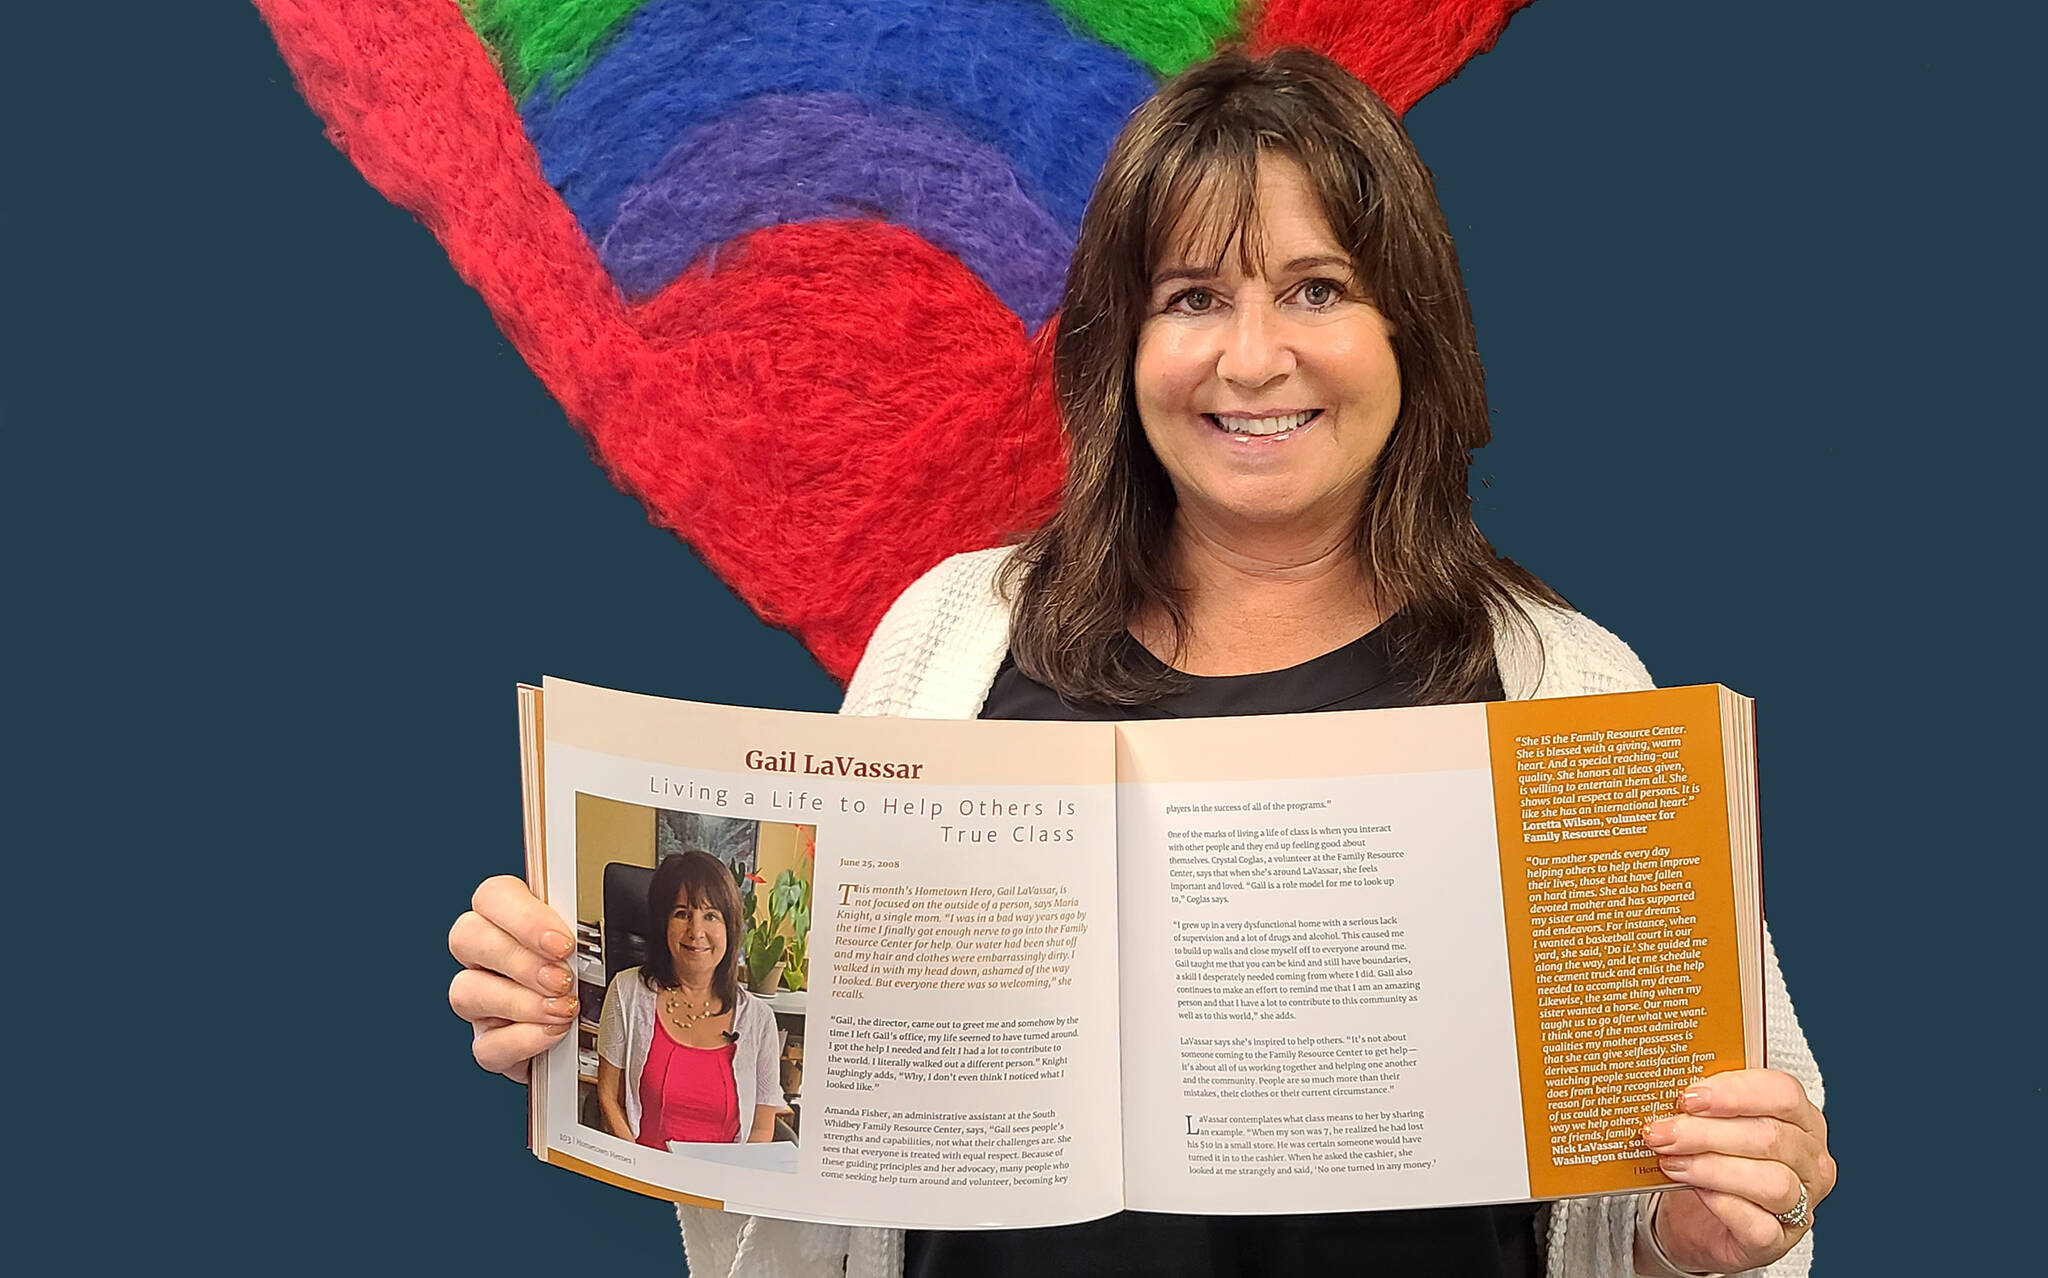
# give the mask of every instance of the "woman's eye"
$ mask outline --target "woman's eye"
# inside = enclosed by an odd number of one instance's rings
[[[1205,314],[1211,312],[1215,307],[1216,300],[1212,292],[1206,289],[1196,288],[1186,290],[1174,296],[1167,306],[1168,311],[1177,311],[1188,314]]]
[[[1305,282],[1300,293],[1302,299],[1311,309],[1324,309],[1333,305],[1344,297],[1342,286],[1333,281],[1325,279],[1317,279]]]

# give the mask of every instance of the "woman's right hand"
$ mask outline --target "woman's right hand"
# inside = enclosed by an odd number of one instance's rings
[[[482,882],[472,897],[472,909],[458,917],[449,934],[449,951],[465,967],[451,982],[448,999],[453,1010],[474,1027],[473,1056],[483,1068],[523,1082],[528,1078],[530,1059],[553,1046],[577,1021],[576,978],[566,963],[574,948],[571,930],[515,876],[497,876]]]

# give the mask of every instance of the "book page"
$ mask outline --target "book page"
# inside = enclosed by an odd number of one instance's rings
[[[797,714],[660,700],[550,680],[545,686],[546,899],[577,927],[587,1025],[548,1053],[539,1154],[547,1161],[657,1196],[790,1219],[935,1228],[1024,1227],[1099,1218],[1121,1207],[1113,725],[1068,723],[981,723]],[[716,857],[753,887],[752,954],[782,954],[782,976],[757,975],[754,1030],[737,1035],[734,1090],[691,1091],[704,1059],[654,1039],[654,993],[635,975],[647,945],[666,941],[632,931],[660,864],[693,851]],[[722,1092],[778,1106],[772,1142],[663,1136],[716,1128]],[[631,1109],[623,1132],[598,1093],[616,1070],[613,1100]],[[736,1057],[759,1041],[774,1058],[758,1068]]]
[[[1269,1213],[1409,1207],[1522,1199],[1528,1188],[1484,707],[1454,706],[1309,715],[1121,724],[1118,767],[1124,993],[1126,1203],[1132,1208],[1180,1212]]]
[[[1739,849],[1731,842],[1719,687],[1703,686],[1544,701],[1488,704],[1508,934],[1533,1197],[1661,1187],[1670,1183],[1638,1137],[1643,1122],[1671,1112],[1681,1089],[1699,1077],[1752,1063],[1745,1028],[1735,871],[1754,867],[1754,831]],[[1732,775],[1743,776],[1751,761],[1739,754]]]

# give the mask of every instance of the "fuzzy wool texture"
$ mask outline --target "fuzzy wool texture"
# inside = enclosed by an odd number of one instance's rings
[[[780,224],[829,219],[873,218],[902,226],[962,260],[1028,328],[1035,329],[1057,308],[1073,237],[1020,189],[1006,158],[992,147],[969,138],[935,115],[907,108],[871,106],[845,93],[756,97],[740,104],[733,114],[691,132],[643,180],[628,190],[599,255],[627,296],[640,299],[659,290],[704,252],[746,232]]]
[[[955,0],[939,6],[914,0],[655,0],[630,18],[598,61],[557,100],[544,82],[522,101],[522,113],[544,171],[595,241],[608,232],[624,194],[691,129],[727,115],[741,101],[759,93],[856,93],[869,102],[928,110],[1007,156],[1024,190],[1070,229],[1075,229],[1111,141],[1127,116],[1154,90],[1152,76],[1129,56],[1073,32],[1043,0]]]
[[[1294,0],[1265,0],[1247,44],[1257,54],[1285,45],[1305,45],[1327,54],[1372,88],[1398,114],[1403,114],[1419,99],[1455,75],[1467,61],[1492,47],[1512,15],[1532,0]]]
[[[448,0],[257,0],[302,91],[340,147],[382,194],[418,215],[588,442],[614,483],[643,503],[651,521],[681,537],[768,623],[794,632],[830,674],[845,679],[886,603],[923,569],[965,546],[990,546],[1045,519],[1056,497],[1065,460],[1042,349],[1028,342],[1021,322],[958,260],[902,229],[875,222],[806,224],[756,231],[721,252],[716,269],[688,272],[643,306],[629,308],[539,166],[495,65]]]
[[[601,50],[601,41],[648,0],[459,0],[474,29],[493,49],[506,82],[516,98],[527,94],[540,79],[547,78],[558,92],[574,82]]]
[[[710,269],[693,269],[629,316],[667,376],[628,412],[594,432],[602,456],[654,509],[689,519],[693,546],[715,537],[719,574],[753,597],[779,601],[774,623],[796,630],[827,669],[844,678],[887,597],[963,538],[986,545],[1041,523],[1053,510],[1065,462],[1045,351],[1028,342],[1022,325],[961,262],[901,228],[875,222],[824,222],[767,228],[727,246]]]
[[[707,251],[672,250],[669,262],[693,264],[637,305],[623,297],[562,193],[549,184],[507,81],[533,84],[523,98],[581,190],[654,196],[660,164],[702,131],[806,94],[843,93],[866,104],[842,117],[844,147],[863,153],[882,144],[858,122],[919,110],[1005,160],[1016,193],[1069,235],[1112,135],[1153,84],[1145,65],[1083,32],[1085,14],[1136,49],[1160,32],[1193,30],[1226,5],[1068,5],[1068,17],[1039,0],[761,0],[255,0],[300,88],[334,141],[378,191],[422,220],[617,484],[688,545],[769,624],[792,631],[835,678],[847,678],[886,604],[924,569],[955,552],[993,545],[1042,521],[1057,499],[1065,453],[1049,388],[1049,324],[1026,338],[1049,293],[1044,245],[990,166],[941,178],[887,175],[885,163],[834,154],[796,130],[781,145],[795,176],[732,199],[671,190]],[[1318,40],[1403,107],[1492,39],[1516,4],[1495,0],[1275,2],[1258,30],[1271,41]],[[749,200],[777,200],[817,173],[846,188],[821,199],[825,219],[757,228]],[[978,230],[955,215],[972,188],[991,215]],[[1390,13],[1412,23],[1420,54],[1409,56]],[[630,256],[651,261],[661,251],[642,238]]]
[[[1248,0],[1052,0],[1054,5],[1102,41],[1122,49],[1163,75],[1171,75],[1212,54],[1220,43],[1238,34],[1240,10],[1250,7]]]

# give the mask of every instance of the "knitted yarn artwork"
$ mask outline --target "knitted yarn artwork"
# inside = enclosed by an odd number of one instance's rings
[[[903,227],[958,258],[1033,330],[1056,308],[1073,244],[1073,231],[1022,190],[1005,154],[958,131],[937,116],[913,109],[867,105],[851,94],[804,94],[751,98],[728,115],[692,131],[627,191],[600,245],[600,258],[623,292],[636,301],[651,297],[701,255],[753,229],[790,222],[876,219]]]
[[[1047,359],[1059,293],[1086,199],[1117,129],[1162,79],[1231,40],[1256,49],[1304,43],[1334,56],[1402,111],[1490,46],[1523,0],[572,0],[255,0],[301,90],[334,141],[378,191],[420,218],[585,439],[613,482],[690,547],[768,623],[792,631],[835,678],[846,680],[887,604],[915,577],[947,555],[997,544],[1042,522],[1057,500],[1065,458]]]

